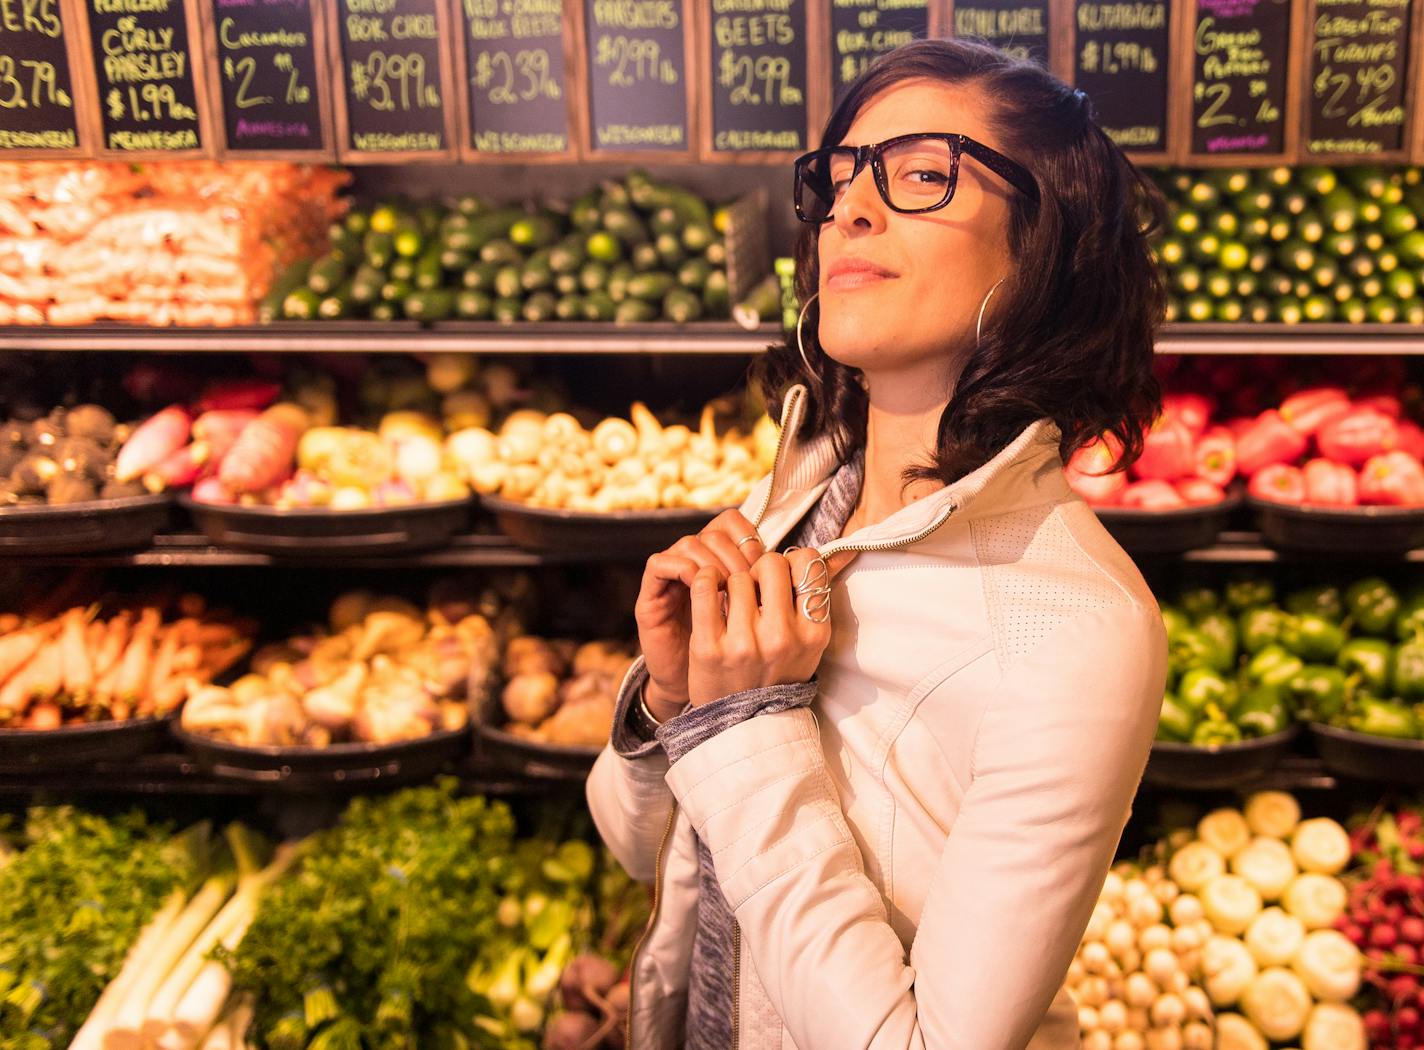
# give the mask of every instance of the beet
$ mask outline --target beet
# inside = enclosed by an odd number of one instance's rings
[[[546,1028],[542,1044],[543,1050],[581,1050],[600,1027],[600,1022],[590,1015],[579,1011],[566,1011],[553,1018]]]
[[[566,1009],[595,1011],[599,1009],[590,998],[590,994],[602,998],[617,981],[619,974],[617,968],[607,960],[596,955],[586,954],[575,957],[564,970],[560,982],[562,1002]]]

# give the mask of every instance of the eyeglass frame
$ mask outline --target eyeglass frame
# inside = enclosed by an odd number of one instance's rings
[[[798,219],[804,223],[823,225],[834,217],[831,209],[823,219],[809,218],[802,209],[800,195],[804,180],[803,169],[814,157],[846,153],[853,155],[854,165],[847,188],[869,163],[875,185],[882,201],[892,210],[901,214],[920,214],[945,208],[952,200],[956,191],[961,156],[968,154],[1036,204],[1040,201],[1040,193],[1036,179],[1026,168],[999,152],[965,135],[954,133],[912,133],[891,138],[882,142],[857,146],[831,146],[804,153],[793,161],[794,175],[793,203]],[[898,207],[891,202],[883,160],[884,149],[918,138],[945,141],[951,148],[952,160],[945,196],[941,201],[928,207],[907,209]]]

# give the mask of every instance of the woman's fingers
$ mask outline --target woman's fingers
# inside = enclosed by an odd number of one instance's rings
[[[713,530],[707,530],[698,537],[706,550],[717,558],[728,575],[739,572],[746,573],[750,568],[752,563],[726,532]],[[749,542],[748,547],[753,546]]]
[[[819,637],[822,626],[828,624],[831,612],[832,578],[826,562],[815,549],[799,549],[788,552],[789,577],[793,591],[793,602],[797,615],[798,626],[804,632]]]
[[[759,590],[762,616],[794,613],[794,597],[792,586],[790,564],[785,556],[775,553],[767,553],[757,560],[751,572]]]
[[[720,513],[702,532],[704,538],[713,534],[726,536],[749,567],[766,552],[756,528],[752,524],[740,511],[734,509]]]
[[[650,585],[655,589],[660,589],[660,585],[670,582],[676,581],[690,587],[700,565],[695,559],[667,552],[651,555],[646,564],[642,587],[646,593]]]
[[[754,640],[758,619],[758,610],[756,585],[752,572],[747,571],[734,573],[727,578],[727,633],[742,646]],[[746,657],[752,654],[740,653]]]
[[[715,570],[703,567],[696,573],[691,586],[692,637],[693,656],[713,659],[726,631],[726,625],[722,610],[722,596]]]

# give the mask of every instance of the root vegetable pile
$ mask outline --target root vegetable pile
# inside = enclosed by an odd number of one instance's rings
[[[534,637],[512,638],[504,654],[503,665],[506,682],[501,696],[510,732],[537,741],[558,745],[590,747],[601,746],[609,740],[617,692],[635,655],[633,645],[609,640],[580,644],[566,639],[550,640]]]

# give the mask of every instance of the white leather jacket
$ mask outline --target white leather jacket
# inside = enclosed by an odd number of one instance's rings
[[[734,1050],[1068,1050],[1079,1045],[1076,1010],[1062,983],[1116,849],[1154,736],[1165,680],[1166,644],[1158,606],[1135,567],[1065,481],[1052,422],[1035,422],[982,469],[821,550],[861,552],[835,580],[832,641],[818,670],[820,688],[814,706],[749,719],[705,741],[670,768],[664,756],[629,760],[605,749],[587,782],[590,807],[605,841],[634,877],[656,882],[654,915],[633,962],[629,1046],[636,1050],[675,1050],[682,1042],[697,896],[696,835],[712,851],[717,877],[736,918]],[[797,442],[806,393],[797,387],[786,398],[777,464],[743,507],[772,549],[816,502],[837,465],[829,438]]]

